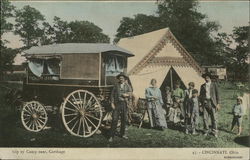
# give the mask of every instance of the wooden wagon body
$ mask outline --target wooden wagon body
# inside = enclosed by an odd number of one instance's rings
[[[126,50],[111,44],[76,43],[75,43],[67,43],[63,44],[58,44],[33,47],[25,51],[25,56],[28,64],[26,69],[27,75],[24,81],[23,90],[23,98],[24,102],[21,112],[22,125],[28,130],[36,132],[40,131],[45,127],[48,120],[48,111],[58,111],[61,115],[64,126],[72,135],[83,137],[88,137],[94,134],[100,126],[106,113],[110,110],[110,97],[111,91],[116,80],[116,76],[121,72],[127,72],[127,58],[133,56],[133,54]]]

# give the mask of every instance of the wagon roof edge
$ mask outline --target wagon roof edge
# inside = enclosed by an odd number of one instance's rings
[[[106,43],[62,43],[58,44],[55,44],[38,46],[34,46],[29,49],[24,51],[24,56],[39,55],[53,55],[72,54],[83,54],[87,53],[91,54],[96,53],[102,53],[111,51],[115,51],[120,52],[124,55],[130,57],[135,55],[131,53],[131,52],[118,46],[112,44]]]

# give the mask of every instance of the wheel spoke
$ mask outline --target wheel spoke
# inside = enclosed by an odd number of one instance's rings
[[[99,121],[100,119],[97,118],[89,114],[84,114],[89,117],[90,117]]]
[[[42,123],[42,125],[45,125],[45,122],[40,119],[37,119],[38,121]],[[39,118],[40,118],[40,117],[39,116]]]
[[[78,90],[78,94],[80,102],[80,108],[83,108],[83,105],[80,93]]]
[[[78,113],[74,113],[70,114],[66,114],[63,116],[69,116],[78,115]]]
[[[32,121],[32,130],[34,130],[34,121]]]
[[[73,126],[71,130],[72,131],[73,131],[75,127],[78,122],[78,119]]]
[[[84,120],[85,122],[84,118],[81,118],[82,122],[83,130],[83,136],[85,136],[85,127]]]
[[[34,129],[37,130],[38,130],[37,124],[35,119],[33,123],[34,123]]]
[[[41,126],[43,126],[39,121],[39,119],[36,120],[36,121],[40,128],[40,129],[44,127]]]
[[[70,123],[78,117],[76,116],[69,121],[66,123],[69,124]]]
[[[84,107],[86,103],[86,98],[87,94],[85,91],[84,96],[84,105],[83,103]]]
[[[42,114],[39,118],[41,118],[45,120],[47,119],[47,116],[45,114],[43,118]]]
[[[73,109],[72,109],[65,106],[65,109],[75,112],[78,111]]]
[[[99,112],[100,108],[99,109],[99,104],[98,106],[90,107],[86,108],[86,111],[89,112],[94,112],[92,111],[96,112]]]
[[[79,106],[78,102],[73,93],[72,96],[74,98],[75,102],[79,109],[82,107],[80,106]]]
[[[31,122],[31,118],[27,118],[26,120],[24,117],[23,121],[24,121],[26,125],[30,122]]]
[[[25,109],[25,108],[23,109],[26,113],[27,111],[29,114],[33,114],[28,110]]]
[[[78,129],[77,132],[78,136],[80,131],[81,126],[81,122],[82,122],[80,117]]]
[[[84,118],[87,129],[89,133],[91,132],[90,128],[85,118]]]
[[[91,97],[88,101],[86,106],[84,107],[87,109],[89,105],[90,102],[92,101],[93,97],[92,95]]]
[[[87,120],[96,128],[98,127],[86,116],[85,119],[86,117],[86,121]]]
[[[79,108],[73,104],[70,100],[67,99],[67,103],[68,102],[78,110],[79,110]]]
[[[33,111],[30,107],[30,105],[26,105],[28,106],[26,107],[30,112],[32,115]]]

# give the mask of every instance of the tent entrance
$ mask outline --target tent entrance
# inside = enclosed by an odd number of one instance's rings
[[[163,93],[165,93],[165,89],[168,85],[171,89],[171,91],[173,90],[175,85],[177,81],[180,81],[181,84],[180,89],[181,87],[184,91],[186,88],[183,81],[182,81],[180,77],[177,73],[172,66],[171,67],[168,72],[160,88]]]

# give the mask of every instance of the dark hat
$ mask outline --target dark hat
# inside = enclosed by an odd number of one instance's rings
[[[126,78],[124,79],[128,79],[128,76],[123,72],[122,72],[115,77],[117,78],[118,80],[120,76],[122,76]]]
[[[192,94],[194,94],[198,93],[198,90],[197,89],[193,89],[192,92]]]
[[[212,78],[212,76],[210,72],[204,72],[206,73],[202,74],[203,79],[204,78],[208,76],[208,77]]]

